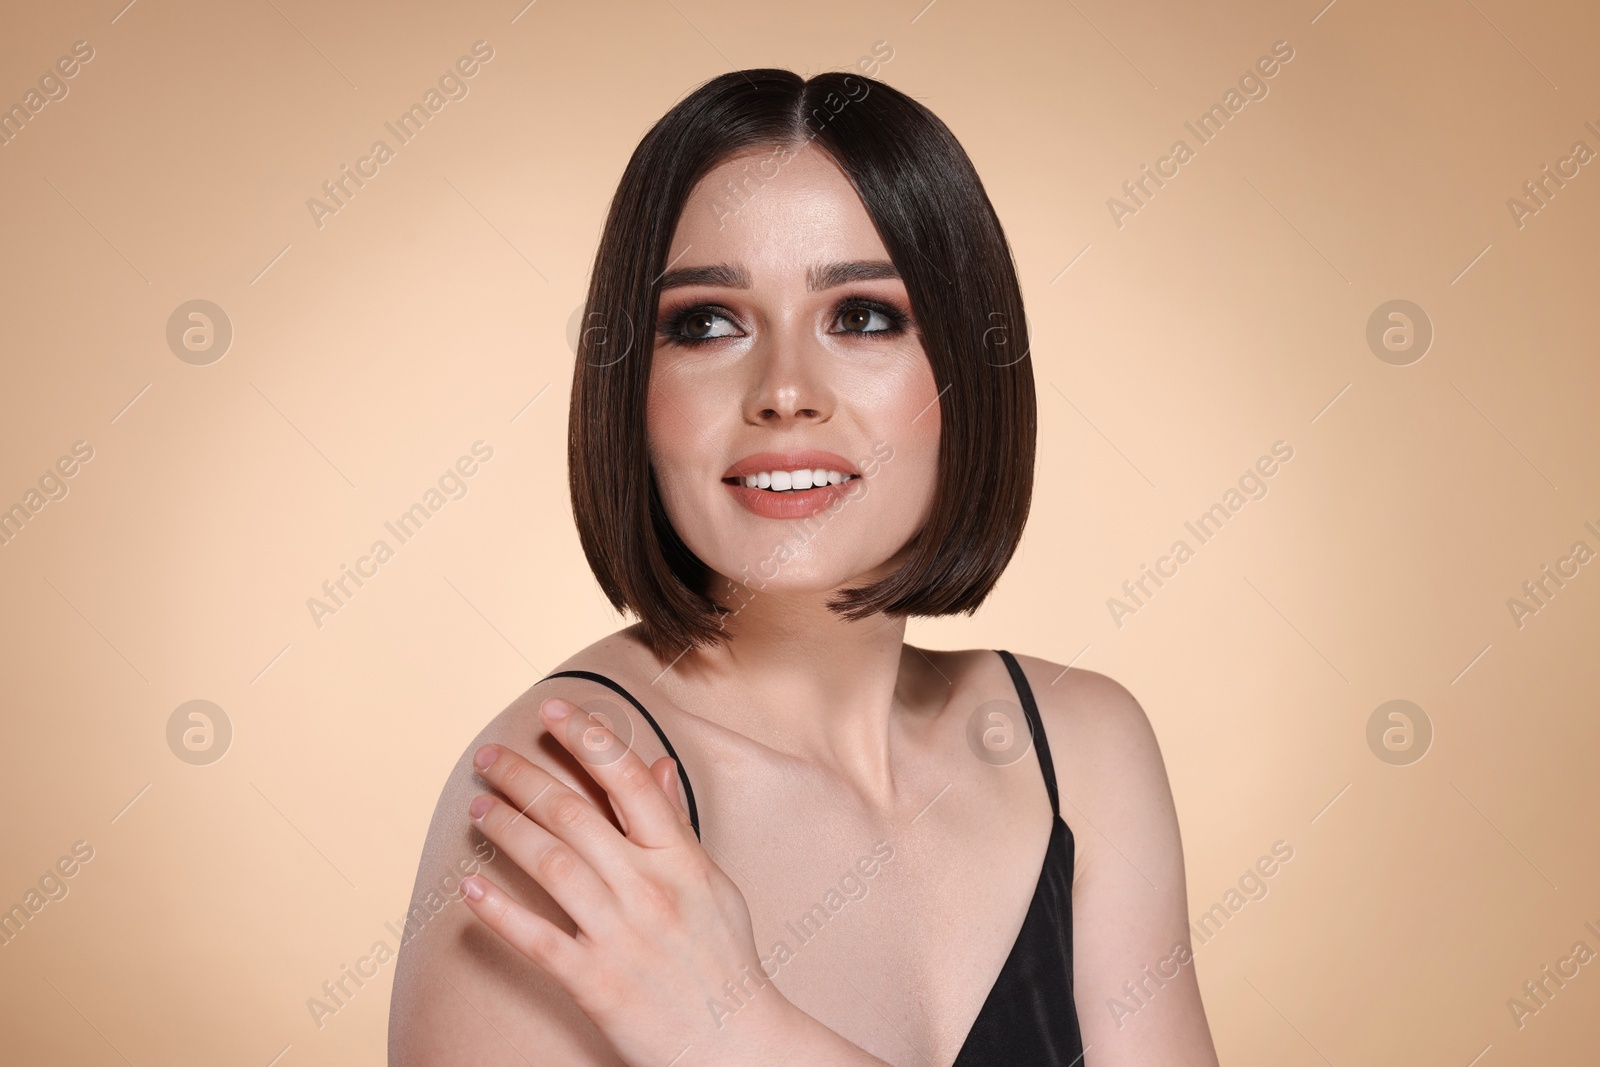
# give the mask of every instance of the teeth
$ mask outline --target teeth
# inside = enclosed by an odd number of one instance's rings
[[[818,468],[787,471],[765,471],[744,476],[741,483],[747,487],[766,489],[779,492],[791,491],[802,491],[816,487],[840,484],[858,476],[832,470]]]

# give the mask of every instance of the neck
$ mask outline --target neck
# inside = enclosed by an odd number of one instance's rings
[[[849,622],[826,606],[830,595],[761,593],[745,599],[727,598],[722,602],[739,607],[725,622],[726,639],[717,647],[690,650],[667,673],[713,699],[702,700],[683,694],[698,715],[787,756],[828,766],[870,793],[886,796],[892,793],[888,762],[890,720],[897,708],[904,709],[930,669],[920,654],[904,645],[905,619],[877,615]]]

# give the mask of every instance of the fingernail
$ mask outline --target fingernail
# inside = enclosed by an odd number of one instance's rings
[[[493,764],[498,757],[499,752],[497,747],[491,745],[480,748],[474,756],[474,764],[480,770],[485,770]]]
[[[492,807],[493,801],[491,797],[486,795],[480,795],[469,806],[469,815],[475,820],[481,819],[487,812]]]
[[[461,881],[462,892],[469,899],[475,901],[480,900],[484,894],[484,889],[480,880],[475,877],[469,877]]]
[[[573,707],[570,703],[559,698],[551,698],[542,706],[542,710],[546,717],[554,721],[564,720],[570,713]]]

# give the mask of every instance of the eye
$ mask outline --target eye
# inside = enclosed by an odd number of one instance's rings
[[[670,314],[659,328],[660,336],[666,341],[687,346],[691,346],[719,338],[737,335],[737,329],[733,324],[731,318],[717,309],[705,306],[693,306]]]
[[[840,332],[845,333],[893,335],[905,330],[907,318],[903,313],[889,305],[854,297],[841,305],[835,321],[844,327]]]
[[[693,311],[684,318],[679,328],[685,336],[696,340],[731,335],[734,331],[731,323],[726,317],[709,310],[703,309]]]

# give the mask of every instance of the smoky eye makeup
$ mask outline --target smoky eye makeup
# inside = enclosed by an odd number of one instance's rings
[[[685,305],[675,309],[664,309],[658,319],[657,336],[661,341],[686,347],[690,347],[733,336],[739,336],[740,327],[733,313],[715,304],[695,303]],[[727,332],[711,335],[697,335],[690,330],[709,330],[715,328],[719,320],[732,329]]]
[[[717,304],[700,302],[663,309],[658,319],[656,333],[660,341],[685,347],[693,347],[741,335],[742,328],[733,312]],[[842,299],[834,306],[831,321],[835,324],[847,321],[855,325],[830,332],[873,338],[899,336],[912,327],[911,316],[895,303],[853,294]],[[882,320],[882,324],[872,329],[874,315]],[[717,333],[698,333],[698,331],[722,330]]]
[[[906,332],[911,323],[910,316],[895,304],[880,300],[861,297],[846,297],[835,309],[834,321],[838,322],[846,318],[865,314],[870,324],[872,315],[881,316],[887,324],[877,329],[848,329],[839,332],[850,333],[859,333],[865,336],[894,337]]]

